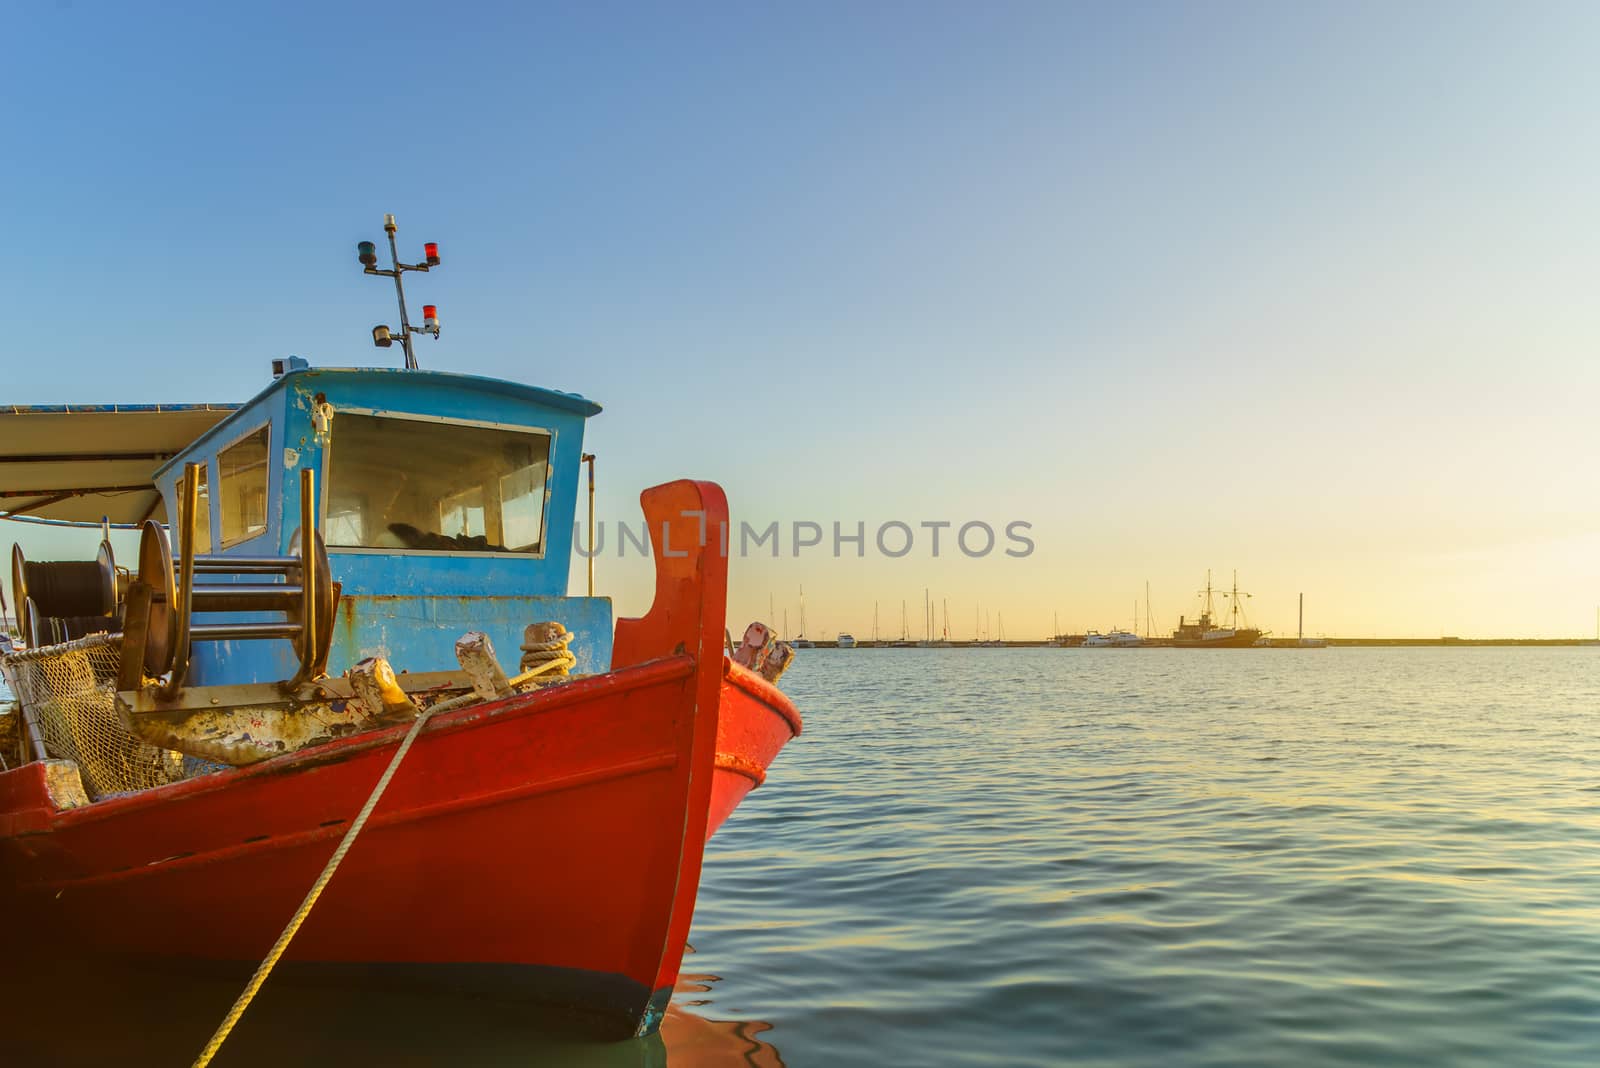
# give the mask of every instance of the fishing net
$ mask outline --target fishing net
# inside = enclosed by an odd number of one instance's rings
[[[97,634],[62,644],[47,646],[5,656],[3,662],[8,674],[15,680],[18,699],[38,725],[48,756],[76,762],[86,791],[92,799],[141,790],[181,780],[186,777],[182,755],[141,742],[124,725],[114,702],[120,660],[120,635]]]

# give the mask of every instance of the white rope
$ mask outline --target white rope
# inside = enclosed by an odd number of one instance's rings
[[[292,918],[200,1055],[193,1063],[193,1068],[205,1068],[215,1056],[289,945],[364,826],[425,723],[435,715],[478,702],[480,698],[473,692],[442,702],[418,715],[359,814]],[[557,654],[552,658],[543,660],[508,681],[515,687],[540,675],[552,672],[563,674],[576,660],[566,649],[566,640],[549,643],[554,649],[534,651]]]
[[[433,709],[419,715],[401,743],[367,801],[298,909],[278,939],[197,1059],[193,1063],[193,1068],[205,1068],[215,1056],[289,945],[364,826],[420,731],[438,709]]]

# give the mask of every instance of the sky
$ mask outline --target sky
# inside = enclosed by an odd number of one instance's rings
[[[786,530],[777,560],[761,552],[732,560],[731,624],[770,616],[817,635],[900,632],[901,602],[917,634],[925,596],[948,609],[954,638],[1004,625],[1008,639],[1131,625],[1169,632],[1207,577],[1240,581],[1250,622],[1289,635],[1303,591],[1308,634],[1583,637],[1600,612],[1600,476],[1594,463],[1600,343],[1600,8],[1590,4],[1057,3],[322,5],[102,5],[74,1],[12,5],[0,81],[0,201],[7,205],[0,404],[243,401],[267,383],[270,359],[292,353],[329,367],[392,363],[368,330],[395,317],[388,282],[361,276],[353,249],[396,213],[403,255],[438,240],[445,267],[408,281],[410,304],[439,304],[444,336],[419,342],[421,364],[577,391],[606,406],[589,427],[604,521],[634,521],[641,488],[678,477],[711,478],[726,487],[736,519]],[[597,587],[629,615],[649,605],[649,563],[612,554],[597,560]],[[951,532],[972,521],[995,528],[1000,547],[978,560],[950,548]],[[919,535],[904,557],[876,552],[872,532],[898,520]],[[832,523],[869,532],[865,557],[832,555]],[[76,544],[8,523],[35,560]],[[792,555],[794,522],[821,525],[825,544]],[[1006,557],[1004,527],[1025,522],[1032,553]],[[934,558],[924,523],[952,522]]]

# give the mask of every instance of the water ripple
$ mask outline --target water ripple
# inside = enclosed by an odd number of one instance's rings
[[[1591,1065],[1600,1061],[1600,813],[1592,799],[1600,763],[1592,650],[1341,650],[1195,655],[1166,650],[1102,653],[1078,650],[806,652],[784,681],[806,713],[806,732],[710,847],[694,930],[698,964],[724,979],[693,1011],[769,1022],[786,1064]]]

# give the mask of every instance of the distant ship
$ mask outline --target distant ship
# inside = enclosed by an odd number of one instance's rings
[[[1172,646],[1178,648],[1250,648],[1264,637],[1260,628],[1240,627],[1240,598],[1251,596],[1238,590],[1236,571],[1231,592],[1213,589],[1211,582],[1211,574],[1208,569],[1206,589],[1202,592],[1204,599],[1201,615],[1193,622],[1181,616],[1179,628],[1173,633]],[[1230,598],[1230,626],[1219,626],[1214,619],[1214,597],[1217,593]]]
[[[1144,643],[1143,639],[1138,635],[1126,630],[1116,630],[1105,634],[1095,631],[1088,632],[1081,643],[1081,647],[1090,648],[1120,648],[1137,647]]]
[[[933,633],[935,625],[935,614],[931,605],[931,598],[929,591],[925,588],[925,630],[926,638],[915,643],[918,648],[947,648],[951,647],[948,634],[948,605],[945,601],[945,626],[942,638],[934,638]]]
[[[847,633],[840,633],[837,637],[836,644],[838,648],[854,648],[856,645],[856,641],[852,635]]]
[[[790,640],[791,647],[798,649],[810,649],[815,647],[815,643],[806,637],[805,603],[803,586],[800,586],[800,627],[799,634]]]
[[[889,643],[889,648],[913,648],[917,644],[910,639],[906,611],[906,602],[902,600],[902,633],[900,639]]]

